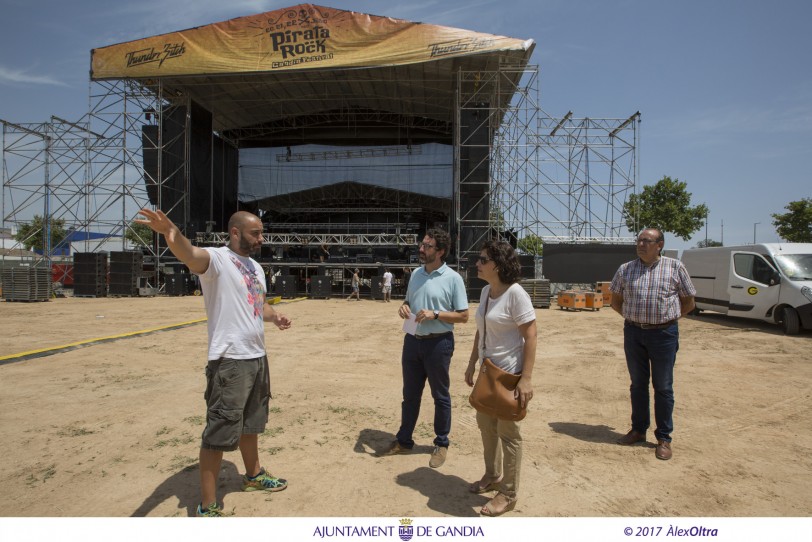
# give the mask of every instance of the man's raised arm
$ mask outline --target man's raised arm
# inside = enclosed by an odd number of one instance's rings
[[[207,251],[195,246],[182,234],[177,226],[160,210],[141,209],[139,213],[147,219],[136,219],[134,222],[148,226],[154,231],[163,235],[171,252],[195,274],[203,274],[209,267],[210,257]]]

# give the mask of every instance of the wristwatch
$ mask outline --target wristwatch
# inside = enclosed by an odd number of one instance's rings
[[[440,310],[434,310],[434,318],[435,320],[439,319]]]

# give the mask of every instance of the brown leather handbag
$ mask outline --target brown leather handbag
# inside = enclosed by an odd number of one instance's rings
[[[522,374],[515,374],[505,371],[494,364],[489,358],[485,357],[482,362],[478,376],[469,399],[470,404],[478,411],[489,416],[508,421],[521,421],[526,415],[527,411],[526,407],[520,408],[518,399],[514,398],[514,392]],[[485,349],[486,330],[486,323],[483,332],[483,352]],[[489,297],[486,303],[485,313],[487,316]]]
[[[520,421],[526,416],[527,408],[520,408],[518,400],[514,396],[514,391],[522,375],[507,372],[496,366],[489,358],[484,358],[475,384],[469,399],[470,404],[478,411],[501,420],[514,421]]]

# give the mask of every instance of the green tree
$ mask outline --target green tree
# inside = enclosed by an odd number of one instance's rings
[[[777,232],[781,238],[789,242],[808,243],[812,242],[812,198],[804,198],[798,201],[792,201],[784,207],[790,212],[782,214],[772,214],[773,222]]]
[[[20,243],[28,250],[33,250],[44,251],[44,244],[45,237],[44,232],[45,222],[42,216],[36,214],[29,223],[23,224],[18,227],[18,231],[15,236],[15,240]],[[49,222],[50,226],[50,237],[52,249],[67,236],[68,232],[65,228],[65,219],[60,219],[52,218]]]
[[[534,234],[524,237],[518,241],[517,246],[519,250],[526,254],[530,254],[536,256],[541,256],[543,251],[543,243],[540,237]]]
[[[506,230],[507,226],[504,214],[501,209],[495,208],[491,208],[489,212],[489,218],[490,226],[497,231],[501,232]]]
[[[153,231],[147,225],[136,223],[131,223],[126,227],[125,238],[137,247],[146,246],[151,246],[153,241]]]
[[[635,234],[644,227],[650,227],[659,229],[664,232],[669,232],[686,241],[704,225],[708,210],[706,205],[702,204],[691,207],[691,193],[686,190],[687,183],[665,176],[654,185],[645,185],[641,194],[632,194],[624,205],[623,212],[624,218],[629,231]]]
[[[719,247],[724,246],[721,242],[710,239],[705,240],[703,239],[696,244],[696,248]]]

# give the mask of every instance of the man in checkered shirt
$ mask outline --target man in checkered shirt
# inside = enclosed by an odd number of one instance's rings
[[[611,307],[624,317],[624,348],[631,381],[630,391],[632,411],[630,431],[618,440],[618,444],[629,445],[646,441],[646,432],[650,424],[649,397],[649,379],[654,387],[654,413],[656,428],[654,432],[657,442],[655,457],[665,461],[672,457],[671,434],[673,427],[672,415],[674,406],[673,371],[679,344],[678,319],[693,310],[696,291],[683,264],[678,260],[661,256],[664,240],[662,232],[651,227],[641,231],[636,240],[637,259],[621,265],[610,286],[612,294]]]

